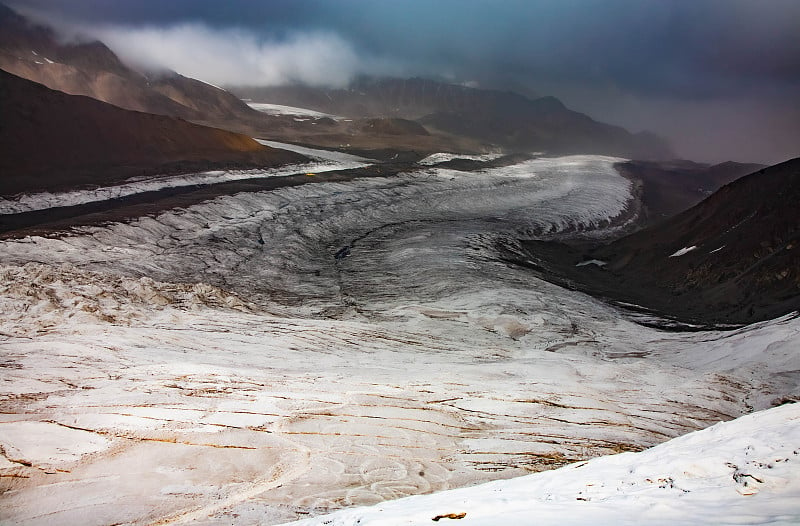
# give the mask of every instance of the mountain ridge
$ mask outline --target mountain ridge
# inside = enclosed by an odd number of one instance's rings
[[[347,89],[327,89],[304,86],[282,87],[231,87],[231,91],[242,97],[257,101],[304,107],[323,112],[355,118],[396,117],[415,120],[429,128],[446,134],[464,136],[517,151],[542,150],[552,154],[593,153],[643,159],[671,159],[675,155],[663,139],[648,133],[632,134],[623,128],[599,122],[584,114],[570,110],[557,97],[547,96],[532,99],[509,91],[485,90],[419,78],[404,79],[363,77],[355,80]]]
[[[0,195],[11,195],[21,192],[64,189],[75,185],[108,184],[134,176],[206,170],[225,167],[236,168],[271,166],[304,160],[300,155],[264,146],[247,136],[191,123],[172,117],[125,110],[86,96],[69,95],[0,70],[0,113],[3,117],[0,127],[0,170],[4,175],[0,183]]]
[[[330,90],[300,86],[278,88],[232,89],[233,93],[171,71],[152,73],[140,72],[123,63],[103,42],[62,43],[54,30],[31,22],[6,7],[0,14],[0,69],[73,95],[84,95],[127,109],[170,116],[250,135],[315,145],[380,151],[386,149],[432,153],[439,151],[463,151],[482,153],[500,148],[516,152],[544,151],[549,154],[593,153],[639,159],[670,159],[675,155],[664,140],[651,134],[632,134],[623,128],[603,123],[569,109],[557,98],[549,96],[530,99],[514,92],[480,89],[419,78],[403,79],[359,77],[347,90]],[[360,122],[297,120],[287,115],[267,115],[251,108],[238,98],[254,98],[256,94],[267,102],[298,106],[349,117]],[[375,127],[375,119],[400,119],[415,121],[427,130],[423,133],[415,127],[388,120]],[[374,130],[392,130],[378,138]]]
[[[544,241],[519,241],[521,253],[500,246],[508,263],[531,267],[544,278],[566,287],[583,290],[641,312],[662,316],[695,326],[741,325],[765,320],[800,311],[800,211],[795,204],[800,201],[800,157],[753,172],[725,185],[695,206],[659,223],[604,245],[586,248]]]
[[[18,76],[72,95],[85,95],[125,109],[196,120],[234,116],[253,118],[259,114],[231,94],[207,84],[172,72],[145,74],[135,70],[123,63],[109,47],[97,40],[78,42],[62,42],[52,28],[31,22],[4,5],[0,11],[0,68]]]

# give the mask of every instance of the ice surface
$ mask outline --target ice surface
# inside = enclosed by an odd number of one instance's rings
[[[798,391],[800,319],[788,317],[729,332],[664,332],[634,324],[608,305],[540,280],[499,260],[495,244],[521,236],[554,238],[614,231],[631,200],[630,183],[615,172],[613,158],[574,156],[445,177],[436,167],[391,178],[368,178],[233,195],[127,222],[84,228],[57,238],[29,237],[0,244],[0,439],[4,452],[0,521],[34,524],[104,524],[120,522],[278,523],[348,507],[512,477],[612,453],[645,449],[685,433],[767,407]],[[69,446],[56,453],[45,437],[53,429]],[[469,511],[437,508],[425,520],[441,513]],[[565,507],[588,504],[571,497]],[[333,257],[347,246],[348,257]]]
[[[78,460],[84,455],[104,450],[109,447],[111,441],[94,433],[74,429],[54,423],[35,421],[0,422],[0,446],[4,452],[4,456],[11,461],[20,464],[35,464],[45,469],[66,464]]]

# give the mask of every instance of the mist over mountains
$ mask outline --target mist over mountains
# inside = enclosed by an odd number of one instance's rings
[[[555,97],[528,98],[514,93],[472,88],[423,79],[381,79],[362,77],[344,89],[334,90],[304,86],[277,88],[241,88],[232,90],[239,96],[253,100],[305,107],[348,118],[347,122],[329,119],[311,122],[259,114],[229,93],[212,85],[168,71],[141,72],[125,64],[102,42],[63,42],[52,29],[36,25],[6,8],[0,15],[3,35],[0,39],[0,65],[10,72],[71,94],[87,95],[124,108],[182,118],[243,133],[265,133],[274,138],[309,141],[330,146],[348,145],[374,150],[384,145],[373,136],[384,135],[384,143],[427,153],[456,148],[471,150],[502,147],[518,151],[540,151],[554,153],[595,153],[645,159],[668,159],[675,155],[666,142],[649,133],[632,134],[622,128],[601,123],[566,107]],[[397,121],[375,125],[374,118],[417,120],[435,133],[419,133]]]
[[[220,85],[307,85],[343,88],[359,75],[430,78],[450,83],[555,96],[572,109],[635,132],[649,130],[669,139],[680,157],[706,162],[734,161],[773,164],[792,157],[799,137],[796,65],[800,59],[800,48],[794,35],[800,15],[800,7],[790,0],[778,0],[764,4],[740,1],[664,2],[652,6],[621,0],[602,2],[588,0],[566,4],[511,1],[498,6],[479,1],[469,3],[411,1],[398,5],[358,1],[335,5],[313,0],[265,5],[234,1],[221,11],[210,2],[139,2],[136,6],[82,1],[65,4],[49,0],[17,0],[13,5],[28,14],[47,20],[68,33],[89,35],[102,40],[127,59],[173,70]]]
[[[569,109],[555,97],[528,98],[514,93],[479,89],[417,78],[411,79],[386,79],[360,78],[344,89],[337,90],[308,87],[266,88],[240,87],[231,90],[243,97],[258,101],[267,100],[288,105],[312,108],[324,112],[355,117],[397,117],[416,120],[432,129],[457,136],[466,136],[485,143],[497,145],[519,151],[544,151],[564,153],[600,153],[646,159],[670,159],[675,155],[665,140],[648,133],[630,134],[627,130],[595,121],[589,117]]]

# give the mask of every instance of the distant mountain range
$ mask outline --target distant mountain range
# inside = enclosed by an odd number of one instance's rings
[[[239,87],[231,90],[239,96],[257,101],[297,106],[354,118],[375,117],[397,117],[416,120],[433,132],[465,137],[517,151],[543,151],[554,154],[585,153],[605,154],[637,159],[671,159],[675,156],[665,141],[650,133],[632,134],[623,128],[598,122],[585,115],[568,109],[556,97],[544,97],[532,100],[516,93],[479,89],[422,79],[383,79],[363,78],[356,81],[347,89],[330,89],[307,87]]]
[[[175,117],[251,135],[304,143],[361,150],[414,150],[422,154],[445,150],[478,152],[500,147],[512,151],[544,151],[551,154],[596,153],[639,159],[669,159],[675,156],[665,141],[649,133],[632,134],[622,128],[598,122],[583,114],[570,110],[552,96],[532,100],[516,93],[477,89],[420,79],[359,79],[347,90],[335,90],[298,86],[274,88],[237,88],[230,92],[174,72],[143,73],[128,67],[102,42],[62,43],[52,29],[34,24],[0,3],[0,69],[69,94],[84,95],[127,109]],[[351,121],[324,119],[297,119],[287,115],[266,115],[251,108],[238,97],[264,102],[297,106],[348,117]],[[403,121],[415,121],[426,128],[412,126]]]

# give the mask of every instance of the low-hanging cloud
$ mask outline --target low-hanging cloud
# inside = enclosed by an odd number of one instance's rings
[[[125,25],[114,23],[88,23],[57,11],[22,5],[18,6],[12,3],[13,7],[30,19],[56,29],[58,37],[66,43],[97,39],[107,45],[126,63],[144,70],[173,70],[181,74],[215,84],[273,86],[299,83],[313,86],[344,87],[358,74],[386,75],[402,74],[404,70],[399,61],[365,54],[334,30],[281,30],[280,37],[240,26],[219,27],[202,22],[184,22],[165,25],[156,24]]]
[[[292,83],[333,86],[344,86],[357,74],[370,68],[368,59],[359,56],[348,42],[334,33],[326,32],[296,32],[281,39],[265,40],[244,29],[219,29],[196,23],[188,23],[167,27],[151,27],[133,28],[114,26],[88,28],[84,30],[105,43],[126,61],[147,69],[169,69],[216,84],[237,85],[280,85]]]

